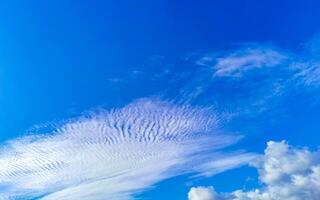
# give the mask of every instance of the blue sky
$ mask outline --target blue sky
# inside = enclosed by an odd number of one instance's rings
[[[262,198],[249,193],[258,187],[259,191],[256,195],[266,196],[269,200],[285,198],[305,199],[306,194],[320,195],[312,189],[285,182],[290,194],[275,193],[276,197],[267,196],[282,182],[300,176],[317,177],[316,169],[320,166],[318,153],[320,125],[318,121],[320,109],[319,99],[320,85],[320,3],[316,1],[230,1],[63,1],[1,1],[0,6],[0,156],[0,196],[0,200],[23,199],[135,199],[178,199],[201,200]],[[266,176],[272,173],[265,168],[273,158],[278,161],[278,168],[285,169],[291,159],[297,162],[295,170],[281,171],[281,178],[270,181]],[[305,153],[310,160],[305,161],[298,160]],[[299,193],[302,187],[308,194]],[[241,188],[242,194],[233,192]],[[207,199],[201,195],[210,195]],[[312,200],[316,196],[308,196]]]

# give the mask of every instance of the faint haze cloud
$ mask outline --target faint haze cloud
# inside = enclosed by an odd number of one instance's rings
[[[117,84],[126,82],[126,80],[122,78],[116,77],[112,77],[114,78],[107,78],[106,80],[111,84]]]

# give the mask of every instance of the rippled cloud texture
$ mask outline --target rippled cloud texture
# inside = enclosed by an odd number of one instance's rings
[[[155,183],[165,178],[187,172],[191,172],[197,169],[197,163],[215,160],[213,155],[206,150],[217,153],[218,150],[232,144],[237,141],[239,137],[224,136],[216,132],[217,128],[223,119],[210,108],[197,108],[185,105],[177,105],[152,99],[143,99],[128,105],[123,108],[110,111],[100,112],[90,116],[71,120],[62,125],[56,127],[52,133],[43,135],[39,134],[32,135],[10,141],[5,147],[1,148],[0,157],[0,199],[25,199],[38,198],[46,200],[66,200],[85,199],[89,200],[110,199],[131,199],[133,192],[136,193],[151,186]],[[202,155],[196,157],[196,153]]]

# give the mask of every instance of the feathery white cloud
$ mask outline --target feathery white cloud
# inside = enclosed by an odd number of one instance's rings
[[[226,57],[218,58],[217,63],[214,67],[216,71],[215,72],[215,76],[231,76],[235,77],[242,76],[242,73],[255,68],[267,67],[271,67],[276,66],[282,63],[286,58],[286,56],[277,51],[270,49],[257,48],[255,49],[248,48],[236,52]]]
[[[208,176],[206,177],[212,176],[218,173],[226,170],[235,168],[240,167],[249,163],[256,159],[258,155],[253,153],[236,153],[232,154],[215,155],[215,158],[220,158],[210,161],[203,163],[205,164],[200,165],[198,169],[199,171],[199,176]]]
[[[281,79],[290,79],[289,83],[302,83],[308,86],[316,86],[320,84],[320,67],[319,48],[315,48],[319,43],[320,39],[318,38],[305,43],[306,44],[301,52],[295,52],[258,44],[252,45],[248,45],[238,49],[235,49],[228,54],[218,53],[211,55],[207,54],[196,61],[196,64],[212,68],[214,77],[226,77],[241,78],[249,72],[255,69],[260,70],[272,69],[282,73],[273,73],[274,80]]]
[[[203,108],[195,108],[184,105],[179,106],[161,101],[144,99],[128,105],[123,108],[71,120],[62,125],[56,127],[53,133],[43,135],[39,134],[32,135],[10,141],[0,151],[0,195],[4,200],[38,198],[45,200],[66,200],[85,199],[89,200],[110,199],[116,200],[131,199],[133,195],[151,186],[155,183],[171,176],[193,170],[202,159],[214,159],[207,150],[214,152],[226,146],[233,144],[237,139],[236,137],[226,136],[214,133],[221,120],[211,109]],[[208,157],[203,156],[203,151],[208,152]],[[196,157],[195,154],[202,154],[201,158]]]
[[[214,76],[223,77],[240,77],[246,72],[257,68],[272,67],[279,65],[285,62],[288,58],[286,54],[275,49],[266,47],[254,46],[250,46],[232,52],[232,53],[226,55],[216,56],[205,56],[201,58],[201,59],[197,61],[198,64],[212,67],[214,71]]]

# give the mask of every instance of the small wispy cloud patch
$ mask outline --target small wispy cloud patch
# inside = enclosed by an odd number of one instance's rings
[[[201,58],[197,62],[198,64],[210,67],[214,70],[214,76],[221,77],[241,77],[245,73],[251,70],[259,68],[268,67],[274,67],[278,65],[283,64],[288,58],[286,54],[269,47],[259,46],[249,46],[234,51],[228,54],[224,55],[219,55],[211,56],[207,55]]]
[[[71,120],[59,126],[55,127],[52,133],[43,135],[37,134],[16,139],[8,142],[0,151],[0,198],[7,200],[16,199],[29,199],[37,198],[47,200],[54,200],[58,199],[65,200],[86,199],[90,200],[109,199],[121,200],[133,198],[133,194],[148,188],[157,182],[169,177],[183,173],[195,171],[198,164],[206,160],[215,160],[214,154],[221,149],[236,142],[239,137],[226,136],[216,133],[222,119],[210,108],[193,107],[186,105],[178,105],[153,99],[143,99],[128,105],[123,108],[110,111],[103,111],[89,116]],[[203,152],[207,152],[207,156],[203,156]],[[222,171],[224,166],[216,170]],[[200,159],[195,155],[201,154]]]
[[[313,40],[306,43],[301,51],[297,51],[295,52],[274,47],[274,46],[259,44],[249,44],[237,49],[230,50],[226,52],[216,52],[211,54],[207,54],[199,58],[195,63],[202,66],[209,67],[213,73],[213,78],[218,77],[245,79],[247,75],[253,73],[258,74],[269,73],[269,78],[273,78],[273,80],[280,79],[287,79],[287,82],[291,82],[291,84],[295,84],[299,82],[304,82],[307,86],[320,84],[319,73],[320,64],[319,51],[315,46],[320,42],[317,40]]]
[[[202,196],[198,193],[204,194],[211,193],[211,198],[197,198],[202,200],[206,199],[211,200],[219,199],[224,200],[277,200],[281,199],[298,200],[302,199],[315,200],[319,199],[320,193],[319,189],[320,187],[320,151],[315,151],[313,152],[307,149],[303,149],[295,148],[287,144],[285,141],[277,142],[269,141],[267,147],[263,155],[251,164],[258,170],[260,180],[263,184],[262,188],[253,189],[249,191],[237,190],[231,193],[221,194],[216,193],[212,187],[199,189],[197,188],[192,188],[189,193],[189,195],[195,193],[194,190],[197,190],[198,196]]]
[[[309,101],[308,105],[314,105],[319,102],[317,93],[320,85],[320,62],[319,51],[312,45],[306,45],[301,49],[293,51],[277,47],[276,45],[252,43],[248,43],[236,48],[205,53],[199,53],[187,61],[192,62],[195,67],[191,69],[190,75],[183,79],[184,83],[178,94],[177,99],[183,101],[206,105],[209,104],[214,105],[222,111],[231,111],[235,117],[249,118],[253,116],[262,116],[262,113],[269,115],[276,112],[279,113],[285,112],[285,109],[294,104],[300,104],[303,97],[304,102]]]
[[[301,61],[297,61],[297,62],[292,64],[293,67],[295,68],[296,72],[293,77],[294,77],[294,80],[303,85],[314,87],[318,87],[320,84],[320,58],[319,60],[315,60],[309,59],[310,60]]]

